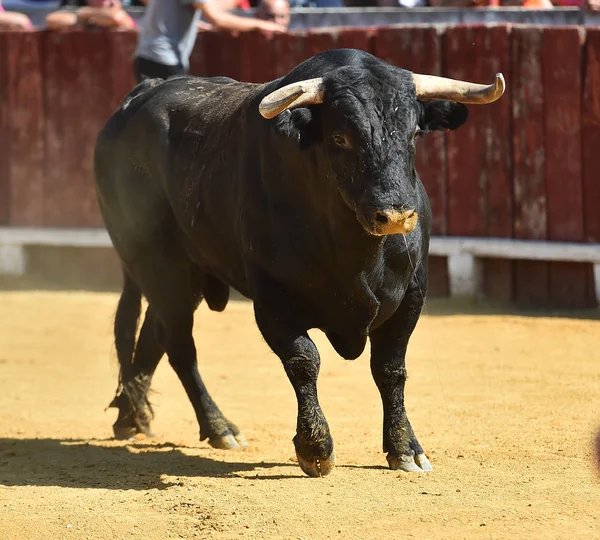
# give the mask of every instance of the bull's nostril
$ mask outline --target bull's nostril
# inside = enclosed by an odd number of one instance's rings
[[[377,212],[375,218],[378,223],[383,224],[387,224],[389,220],[387,216],[384,214],[380,212]]]

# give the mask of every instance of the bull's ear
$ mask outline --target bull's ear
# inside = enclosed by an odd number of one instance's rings
[[[276,133],[289,138],[297,142],[300,148],[304,150],[319,140],[320,136],[320,121],[315,117],[318,113],[313,108],[297,108],[299,109],[287,110],[279,114],[274,120]]]
[[[429,102],[422,102],[423,109],[419,126],[423,131],[427,132],[437,130],[454,130],[463,125],[466,121],[468,117],[468,109],[464,104],[447,101],[433,101]]]

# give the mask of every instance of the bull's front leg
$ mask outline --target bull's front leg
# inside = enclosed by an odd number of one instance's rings
[[[371,371],[376,384],[380,392],[383,406],[383,449],[387,454],[387,459],[390,468],[413,472],[430,471],[432,467],[414,433],[405,411],[404,396],[406,377],[405,357],[409,339],[417,323],[423,303],[422,289],[415,283],[407,292],[399,308],[389,320],[371,334]]]
[[[293,440],[299,465],[306,474],[313,477],[324,476],[330,473],[334,466],[335,456],[333,442],[326,419],[320,406],[317,393],[317,382],[320,366],[320,357],[314,342],[310,339],[305,330],[294,329],[295,323],[286,320],[263,306],[255,305],[255,313],[258,326],[266,342],[279,357],[296,394],[298,410],[296,435]]]

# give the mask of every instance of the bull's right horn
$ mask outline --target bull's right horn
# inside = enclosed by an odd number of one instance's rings
[[[421,100],[447,100],[467,104],[486,104],[494,102],[502,96],[505,90],[505,81],[502,73],[497,73],[494,83],[487,85],[477,84],[458,80],[435,76],[416,74],[412,74],[413,80],[415,85],[417,98]]]
[[[263,98],[259,105],[259,111],[262,116],[267,119],[273,118],[286,110],[309,105],[319,104],[323,102],[324,95],[323,78],[315,78],[290,84],[272,92]]]

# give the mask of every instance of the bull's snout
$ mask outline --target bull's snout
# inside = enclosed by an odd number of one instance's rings
[[[378,235],[405,234],[409,233],[416,227],[418,220],[418,215],[416,211],[412,210],[408,210],[403,212],[399,212],[395,210],[377,210],[374,215],[374,225],[372,234]]]

